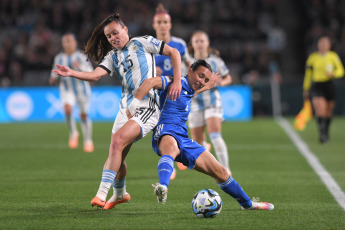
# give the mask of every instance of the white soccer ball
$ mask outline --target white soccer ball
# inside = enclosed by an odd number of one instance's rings
[[[217,216],[221,212],[222,206],[222,202],[221,198],[218,193],[211,189],[205,189],[196,193],[193,198],[192,202],[192,206],[193,210],[197,217],[202,218],[212,218]]]

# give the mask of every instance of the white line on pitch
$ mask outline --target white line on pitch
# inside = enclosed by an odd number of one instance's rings
[[[285,131],[296,146],[300,152],[306,159],[311,166],[330,192],[341,207],[345,210],[345,194],[337,183],[330,174],[323,166],[318,159],[308,147],[307,145],[298,135],[292,128],[290,124],[283,118],[276,118],[278,123]]]

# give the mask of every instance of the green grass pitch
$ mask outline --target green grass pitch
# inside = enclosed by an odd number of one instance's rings
[[[127,190],[132,196],[130,203],[117,205],[113,210],[99,210],[90,206],[90,200],[94,197],[99,185],[103,165],[108,153],[112,123],[94,123],[94,132],[95,152],[91,154],[83,153],[81,144],[77,150],[67,149],[67,129],[63,123],[7,124],[0,124],[0,229],[219,229],[345,229],[345,212],[336,202],[330,193],[279,125],[272,119],[255,119],[249,122],[227,122],[223,124],[223,136],[228,146],[230,163],[234,178],[238,181],[250,197],[260,197],[260,201],[268,201],[274,203],[275,211],[242,211],[237,202],[222,191],[210,177],[191,170],[177,172],[177,178],[170,182],[168,198],[166,205],[158,204],[153,194],[152,184],[158,181],[157,170],[158,157],[151,148],[151,134],[134,144],[126,160],[128,165]],[[299,133],[300,137],[304,140],[345,192],[345,118],[336,118],[332,124],[331,131],[331,142],[326,145],[319,145],[315,121],[310,122],[305,131]],[[191,201],[194,194],[203,188],[211,188],[219,193],[223,201],[223,208],[219,216],[213,219],[198,219],[191,209]]]

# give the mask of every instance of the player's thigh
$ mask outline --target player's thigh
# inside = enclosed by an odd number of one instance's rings
[[[112,134],[111,143],[113,149],[118,148],[123,149],[127,146],[132,143],[136,140],[141,136],[141,128],[138,123],[132,120],[128,120],[118,131],[117,129],[116,133]]]
[[[165,135],[161,137],[159,144],[159,150],[162,156],[165,155],[169,155],[175,159],[178,154],[179,156],[180,150],[178,144],[176,140],[173,136],[169,135]]]
[[[227,180],[229,176],[226,170],[216,159],[210,152],[206,151],[204,151],[198,158],[196,161],[196,164],[194,169],[198,171],[208,175],[216,179],[217,182],[221,182]]]
[[[222,119],[218,117],[211,117],[206,120],[207,124],[207,129],[209,134],[215,132],[221,133],[221,129]]]
[[[315,110],[316,115],[318,116],[322,116],[322,117],[326,116],[327,102],[325,98],[323,97],[319,97],[319,96],[317,97],[313,97],[312,100],[313,106]]]
[[[202,127],[190,128],[191,137],[192,139],[200,144],[203,144],[204,138],[204,132],[205,128],[203,125]]]

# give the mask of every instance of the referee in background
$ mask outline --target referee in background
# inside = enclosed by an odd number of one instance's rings
[[[304,91],[303,94],[304,100],[308,100],[310,96],[311,96],[319,131],[319,139],[321,143],[329,143],[329,129],[335,105],[335,100],[336,96],[335,87],[333,83],[333,79],[343,77],[344,73],[344,68],[338,55],[338,54],[331,50],[331,42],[329,36],[323,36],[318,39],[317,47],[317,51],[310,54],[307,60],[303,87]]]

